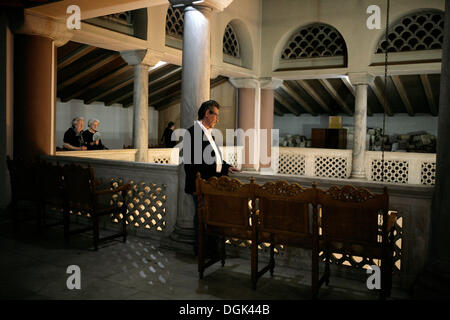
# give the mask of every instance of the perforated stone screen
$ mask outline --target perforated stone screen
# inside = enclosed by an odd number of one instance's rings
[[[338,178],[344,179],[348,177],[348,162],[346,158],[326,156],[319,156],[315,158],[315,168],[314,175],[319,177],[323,177]]]
[[[442,12],[435,12],[427,11],[408,15],[402,18],[392,26],[390,27],[388,37],[388,42],[383,35],[377,47],[376,53],[383,53],[387,51],[390,52],[403,52],[420,50],[441,49],[443,44],[444,16]]]
[[[127,206],[129,215],[127,220],[127,224],[137,228],[149,229],[156,231],[163,231],[166,226],[166,222],[165,218],[166,214],[166,203],[167,199],[166,190],[167,186],[163,184],[159,185],[145,182],[137,183],[130,181],[132,188],[128,193],[129,199]],[[122,179],[112,179],[111,182],[112,187],[117,187],[123,184]],[[111,216],[113,222],[118,223],[122,221],[123,216],[120,214]],[[117,194],[112,197],[112,203],[120,200]]]
[[[304,156],[300,156],[297,154],[285,154],[281,153],[279,156],[279,173],[284,174],[301,175],[305,175],[305,158]]]
[[[223,53],[232,56],[236,58],[240,58],[240,52],[239,43],[237,35],[233,29],[232,25],[228,24],[225,29],[225,32],[223,38]]]
[[[333,27],[323,24],[315,24],[302,28],[290,37],[281,54],[281,59],[286,60],[293,59],[308,58],[321,57],[344,56],[347,54],[346,44],[340,33]]]
[[[428,185],[434,185],[435,183],[436,167],[436,163],[427,162],[423,162],[421,168],[421,184]]]
[[[176,38],[181,39],[183,38],[184,16],[184,13],[178,8],[174,8],[171,6],[169,6],[166,16],[166,25],[165,29],[166,31],[166,35],[169,35]]]
[[[407,161],[395,160],[384,160],[384,170],[382,169],[383,165],[383,161],[377,159],[372,161],[371,170],[371,177],[372,181],[378,181],[394,183],[408,184],[408,174],[409,166]]]

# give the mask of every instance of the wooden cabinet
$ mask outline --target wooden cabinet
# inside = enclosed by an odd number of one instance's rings
[[[311,135],[311,148],[320,148],[341,149],[346,149],[347,145],[347,129],[331,129],[313,128]]]

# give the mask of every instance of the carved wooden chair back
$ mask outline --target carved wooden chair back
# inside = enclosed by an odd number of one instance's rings
[[[247,184],[243,184],[237,179],[232,179],[227,176],[223,176],[219,178],[215,177],[205,180],[198,175],[196,181],[197,185],[196,187],[199,205],[199,223],[202,222],[205,227],[212,226],[230,228],[243,231],[247,230],[251,230],[251,225],[250,218],[252,209],[250,205],[251,201],[251,193],[254,186],[254,182]]]
[[[305,241],[306,246],[312,246],[311,240],[313,235],[314,209],[311,205],[315,202],[316,188],[305,188],[296,183],[289,183],[286,181],[280,181],[276,182],[268,182],[263,185],[257,185],[255,189],[255,195],[257,206],[256,214],[258,222],[257,226],[260,238],[270,238],[270,242],[283,243],[287,242],[300,245]]]
[[[389,199],[386,187],[382,194],[374,194],[364,188],[356,188],[353,186],[346,186],[340,187],[334,186],[326,190],[318,190],[318,196],[317,201],[321,208],[321,237],[326,244],[331,242],[338,243],[345,250],[350,250],[355,245],[376,247],[387,241],[387,230]]]

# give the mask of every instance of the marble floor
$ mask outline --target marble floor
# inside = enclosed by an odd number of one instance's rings
[[[267,272],[258,282],[257,290],[252,290],[250,280],[250,267],[248,259],[228,257],[224,268],[219,263],[207,269],[202,280],[198,278],[196,257],[161,248],[156,243],[141,237],[129,236],[126,243],[114,240],[101,245],[99,251],[93,251],[90,234],[81,234],[73,237],[69,247],[64,244],[62,227],[47,228],[39,235],[34,222],[24,223],[15,231],[11,220],[3,219],[0,223],[0,300],[16,299],[25,300],[81,299],[86,300],[96,299],[131,300],[215,300],[229,299],[236,300],[307,300],[311,298],[310,283],[310,273],[277,265],[273,278]],[[321,288],[319,296],[320,300],[377,300],[377,295],[366,288],[365,283],[333,277],[329,287]],[[81,273],[81,288],[69,290],[67,286],[67,279],[72,275],[67,273],[67,268],[72,265],[79,266]],[[409,299],[408,294],[394,288],[391,299]]]

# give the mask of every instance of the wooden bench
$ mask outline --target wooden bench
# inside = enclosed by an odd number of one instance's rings
[[[295,183],[290,184],[286,181],[270,182],[263,185],[254,184],[253,176],[248,184],[242,184],[239,180],[226,177],[212,178],[205,182],[198,174],[196,183],[199,200],[199,274],[202,279],[205,268],[220,260],[218,256],[205,263],[203,250],[205,235],[221,236],[221,258],[223,266],[225,254],[224,243],[226,237],[238,238],[244,241],[251,240],[251,287],[256,288],[257,280],[268,271],[273,275],[275,263],[273,247],[277,244],[312,249],[311,276],[312,297],[316,297],[322,283],[329,285],[331,254],[338,253],[360,256],[381,261],[381,283],[380,298],[389,297],[392,284],[393,256],[393,234],[396,218],[394,213],[388,214],[389,200],[386,187],[383,194],[374,194],[363,188],[356,188],[352,186],[332,187],[327,190],[319,190],[314,182],[312,188],[305,188]],[[270,257],[268,265],[258,271],[258,245],[264,242],[270,243]],[[325,272],[319,280],[319,260],[325,261]]]

